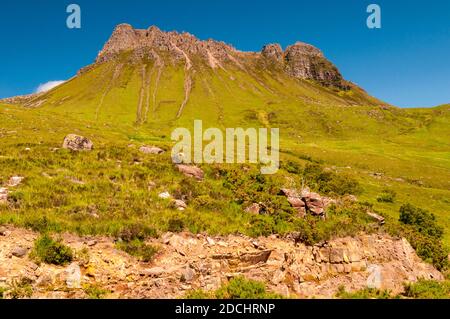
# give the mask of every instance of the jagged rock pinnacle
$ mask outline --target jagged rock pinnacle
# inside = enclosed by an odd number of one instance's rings
[[[134,29],[130,24],[119,24],[97,57],[96,63],[102,63],[117,58],[124,52],[131,52],[131,62],[141,61],[146,58],[152,60],[160,60],[160,52],[167,52],[173,61],[184,61],[190,69],[192,65],[193,57],[197,57],[212,68],[222,67],[228,64],[232,64],[243,70],[251,59],[262,59],[279,65],[282,70],[288,75],[298,79],[314,80],[326,86],[336,87],[340,89],[346,89],[347,85],[342,76],[334,65],[326,59],[320,50],[311,45],[300,42],[290,46],[284,51],[279,44],[267,44],[260,53],[244,53],[223,42],[212,40],[203,41],[186,32],[180,33],[174,31],[168,32],[161,31],[158,27],[152,26],[147,29]]]

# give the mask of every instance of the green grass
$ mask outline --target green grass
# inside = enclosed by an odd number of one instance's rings
[[[450,299],[450,284],[449,280],[441,282],[421,280],[416,283],[405,285],[405,291],[404,296],[408,298],[421,299]]]
[[[340,286],[337,294],[336,295],[337,298],[344,299],[392,299],[393,297],[390,291],[386,290],[382,290],[373,288],[366,288],[358,291],[352,292],[348,292],[346,291],[344,286]]]
[[[134,239],[130,241],[121,241],[115,244],[117,248],[124,251],[130,255],[134,256],[138,258],[144,262],[151,262],[159,249],[151,245],[146,244],[138,239]]]
[[[351,292],[347,292],[343,286],[340,287],[336,297],[342,299],[450,299],[450,282],[447,280],[443,281],[427,280],[419,280],[418,282],[412,283],[406,283],[404,291],[400,294],[396,295],[392,294],[389,290],[367,288],[357,291]]]
[[[96,285],[84,285],[83,288],[84,292],[87,294],[89,299],[103,299],[111,292]]]
[[[247,65],[249,73],[228,65],[226,70],[213,70],[201,64],[196,65],[191,95],[181,117],[177,119],[176,114],[183,99],[184,70],[180,66],[167,62],[156,90],[156,73],[151,78],[149,112],[145,123],[137,125],[137,109],[142,82],[139,65],[124,64],[116,79],[112,81],[118,63],[109,61],[43,95],[41,108],[31,108],[0,104],[0,183],[5,183],[10,176],[19,175],[26,177],[22,185],[11,190],[9,206],[0,206],[0,224],[13,224],[44,232],[73,232],[81,234],[104,234],[119,237],[133,225],[142,225],[144,236],[157,236],[163,232],[185,230],[215,234],[241,233],[253,236],[304,230],[308,239],[342,235],[346,219],[351,220],[343,210],[327,223],[316,222],[320,234],[310,234],[308,223],[298,219],[283,197],[278,195],[279,187],[300,187],[305,181],[314,189],[337,197],[349,193],[357,195],[360,201],[372,204],[373,208],[397,223],[401,205],[409,203],[432,212],[444,230],[443,241],[446,249],[450,247],[450,105],[427,109],[379,108],[380,102],[354,87],[348,92],[336,92],[309,82],[294,80],[269,68],[265,70],[256,64]],[[205,127],[279,127],[281,135],[281,170],[274,176],[259,177],[256,166],[246,173],[242,168],[223,165],[202,165],[207,177],[200,183],[183,176],[171,163],[169,151],[163,155],[144,155],[137,150],[141,144],[152,144],[171,150],[170,132],[176,127],[192,127],[194,119],[203,119]],[[64,136],[70,133],[82,134],[94,141],[95,149],[90,152],[75,153],[60,149]],[[187,201],[188,209],[183,212],[175,211],[170,202],[157,197],[163,190]],[[243,211],[252,201],[268,205],[269,215],[256,217]],[[305,174],[304,168],[318,163],[328,171],[321,176]],[[396,193],[395,199],[385,200],[385,189]],[[361,228],[367,230],[369,223],[356,216]],[[372,178],[373,173],[383,173],[380,178]],[[127,62],[124,54],[119,62]]]
[[[187,299],[282,299],[281,295],[274,293],[268,291],[264,283],[257,281],[248,279],[242,276],[231,278],[229,282],[225,283],[218,289],[216,291],[208,292],[201,290],[194,290],[187,292],[184,298]]]

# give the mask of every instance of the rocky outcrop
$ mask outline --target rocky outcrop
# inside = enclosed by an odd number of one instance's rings
[[[272,60],[280,63],[282,62],[284,58],[284,54],[282,49],[280,45],[278,44],[269,44],[265,46],[264,46],[261,52],[261,54],[264,58]]]
[[[93,143],[88,138],[81,136],[73,134],[68,134],[64,139],[64,141],[62,147],[66,149],[69,149],[73,151],[89,151],[93,149]]]
[[[179,164],[175,166],[177,166],[178,170],[186,176],[194,178],[198,180],[203,180],[204,176],[204,173],[202,169],[196,166],[190,165]]]
[[[248,52],[242,52],[225,43],[213,40],[201,41],[189,33],[165,32],[154,26],[147,29],[134,29],[130,24],[122,24],[117,26],[109,39],[97,57],[96,63],[101,63],[118,58],[125,52],[129,52],[130,61],[139,63],[146,60],[160,61],[162,55],[168,56],[175,62],[183,62],[188,70],[195,66],[192,61],[201,61],[212,68],[223,68],[228,64],[232,64],[242,70],[246,70],[246,65],[250,64],[254,59],[262,59],[278,65],[286,74],[298,79],[315,81],[325,86],[335,87],[339,89],[349,89],[348,85],[336,67],[326,59],[321,51],[311,45],[300,42],[290,46],[284,51],[279,44],[267,44],[260,53]],[[91,68],[91,66],[81,72],[82,73]]]
[[[319,195],[318,193],[312,192],[306,188],[299,192],[293,189],[281,189],[281,193],[285,195],[288,201],[291,205],[298,213],[299,217],[304,217],[308,213],[315,216],[325,216],[325,209],[331,204],[336,202],[332,199],[324,196]]]
[[[211,40],[202,41],[188,33],[164,32],[155,26],[151,27],[145,30],[134,29],[130,24],[122,24],[117,26],[112,35],[98,56],[96,62],[99,63],[118,57],[122,52],[131,51],[134,58],[138,59],[147,58],[157,60],[158,56],[158,52],[168,52],[174,59],[179,61],[186,60],[186,56],[193,55],[201,56],[212,67],[216,67],[216,61],[231,61],[229,55],[237,52],[235,49],[225,43]]]
[[[288,47],[284,54],[284,60],[286,64],[286,70],[288,74],[296,78],[313,80],[318,82],[325,86],[329,86],[336,87],[340,89],[348,89],[348,85],[344,80],[342,76],[336,67],[324,57],[323,53],[318,49],[311,45],[300,42],[295,43],[297,44]]]
[[[394,238],[384,235],[361,235],[355,238],[336,239],[322,245],[308,246],[272,236],[254,239],[243,236],[211,237],[203,235],[165,233],[160,239],[151,239],[147,243],[159,248],[159,253],[151,264],[142,262],[116,249],[113,239],[98,237],[80,237],[68,234],[62,235],[63,241],[75,251],[86,251],[88,256],[64,267],[44,264],[37,265],[25,255],[19,258],[8,255],[16,246],[29,250],[39,234],[29,231],[7,226],[0,242],[0,287],[8,287],[21,278],[25,278],[32,288],[32,298],[88,298],[83,287],[95,286],[110,291],[109,298],[179,298],[192,289],[214,290],[231,277],[242,276],[264,282],[270,290],[295,298],[333,297],[342,284],[349,292],[369,287],[391,290],[394,294],[403,291],[405,282],[414,282],[420,279],[443,280],[442,274],[419,259],[406,239]]]

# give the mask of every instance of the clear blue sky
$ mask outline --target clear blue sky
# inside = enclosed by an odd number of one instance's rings
[[[336,64],[346,78],[360,85],[373,95],[395,105],[404,107],[433,106],[450,102],[450,0],[321,0],[314,1],[214,0],[170,1],[130,0],[126,1],[112,0],[17,0],[0,2],[0,97],[4,97],[33,92],[39,84],[54,80],[63,80],[71,77],[83,66],[92,63],[116,24],[126,22],[138,28],[145,28],[154,24],[165,30],[187,31],[203,39],[212,38],[227,42],[242,50],[257,51],[266,43],[277,42],[284,47],[299,40],[310,43],[322,49],[327,57]],[[378,3],[382,9],[382,30],[369,30],[366,26],[366,6],[371,3]],[[82,11],[82,30],[71,30],[66,27],[66,6],[71,3],[80,4]]]

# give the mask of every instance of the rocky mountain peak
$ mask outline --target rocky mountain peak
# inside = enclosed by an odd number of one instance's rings
[[[284,52],[279,44],[269,44],[263,47],[261,54],[262,58],[276,63],[285,70],[287,74],[295,78],[307,80],[313,80],[320,83],[325,86],[335,87],[339,89],[348,89],[348,85],[336,67],[331,62],[326,59],[321,51],[312,45],[301,42],[298,42],[293,45],[287,47]]]
[[[286,50],[286,54],[287,56],[292,55],[302,55],[320,57],[324,57],[323,53],[317,48],[309,44],[302,42],[297,42],[293,45],[289,46]]]
[[[264,46],[261,52],[261,53],[264,58],[271,59],[280,62],[284,61],[283,60],[283,50],[280,44],[269,44]]]
[[[234,48],[222,42],[212,40],[202,41],[191,34],[186,32],[180,33],[174,31],[168,32],[161,31],[158,27],[152,26],[147,29],[134,29],[130,24],[121,24],[116,27],[112,35],[98,56],[96,62],[99,63],[110,60],[118,56],[121,52],[128,51],[134,51],[135,57],[145,57],[143,56],[155,57],[158,51],[168,52],[176,59],[188,59],[192,55],[199,55],[205,58],[209,61],[214,60],[223,60],[227,59],[229,54],[236,52]]]
[[[245,71],[246,65],[250,65],[253,58],[267,60],[275,64],[288,75],[298,79],[315,81],[325,86],[334,87],[345,90],[348,86],[336,67],[326,59],[321,51],[313,46],[302,42],[298,42],[288,47],[284,52],[280,44],[267,44],[260,53],[245,53],[237,50],[228,44],[210,39],[205,41],[200,40],[188,32],[179,33],[175,31],[168,32],[162,31],[157,26],[152,26],[147,29],[134,29],[130,24],[120,24],[115,29],[111,36],[97,57],[96,63],[102,63],[117,58],[123,52],[132,52],[130,61],[139,63],[144,59],[162,62],[161,53],[166,52],[173,61],[184,61],[188,70],[196,64],[191,61],[200,61],[196,57],[212,68],[225,68],[229,64]]]

